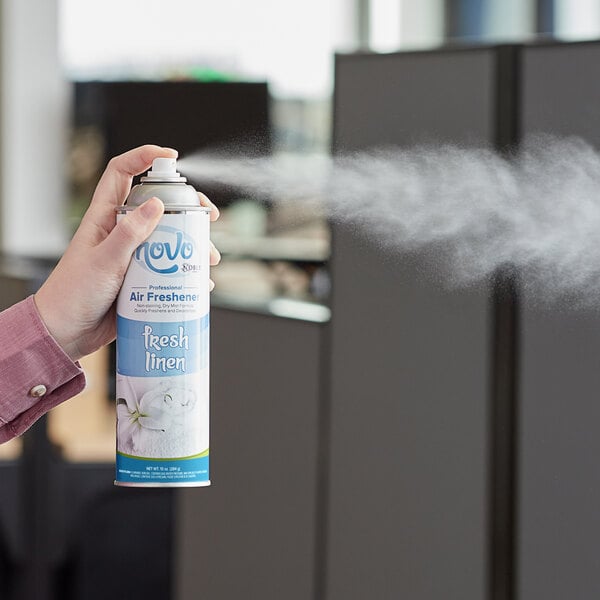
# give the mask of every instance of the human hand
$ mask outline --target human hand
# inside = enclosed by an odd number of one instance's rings
[[[158,198],[151,198],[131,212],[116,224],[115,208],[124,202],[130,190],[133,176],[146,171],[157,157],[172,158],[178,156],[175,150],[147,144],[118,156],[110,161],[97,186],[90,205],[65,253],[52,273],[34,296],[36,305],[44,323],[55,340],[74,361],[96,350],[114,339],[116,330],[115,301],[121,286],[133,252],[153,231],[163,214],[164,206]],[[218,219],[219,211],[205,195],[199,194],[201,205],[212,208],[211,221]],[[217,265],[221,257],[211,242],[210,266]]]

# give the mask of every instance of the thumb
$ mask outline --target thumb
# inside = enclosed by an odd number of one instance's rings
[[[133,253],[140,244],[149,237],[157,225],[164,211],[164,205],[158,198],[154,197],[147,200],[133,211],[121,218],[111,232],[101,244],[102,248],[101,259],[102,265],[109,271],[125,271]]]

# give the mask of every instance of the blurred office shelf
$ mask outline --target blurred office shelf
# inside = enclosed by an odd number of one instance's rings
[[[211,305],[216,308],[221,308],[285,318],[317,323],[327,323],[331,317],[331,310],[325,305],[317,302],[281,297],[258,299],[237,294],[232,294],[213,292],[211,299]]]
[[[296,262],[327,262],[330,252],[330,244],[328,239],[291,237],[261,236],[241,237],[226,233],[216,231],[210,236],[222,255],[242,256],[266,260],[282,260]]]
[[[304,203],[271,203],[245,198],[241,198],[222,208],[220,219],[211,225],[211,238],[222,255],[221,263],[210,271],[216,286],[210,300],[213,306],[313,322],[327,322],[331,316],[328,306],[330,284],[327,264],[330,256],[330,232],[326,221],[313,204],[311,209]]]

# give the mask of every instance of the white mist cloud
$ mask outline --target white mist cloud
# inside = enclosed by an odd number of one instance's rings
[[[448,145],[406,149],[386,148],[334,158],[229,158],[202,154],[180,160],[180,170],[199,180],[214,180],[245,189],[253,195],[280,202],[303,201],[310,211],[310,200],[319,199],[330,219],[351,224],[363,230],[368,238],[393,254],[413,250],[435,249],[439,256],[437,276],[442,274],[447,285],[466,285],[490,275],[499,267],[508,263],[520,269],[523,284],[544,301],[567,297],[573,301],[587,304],[600,293],[600,154],[581,139],[541,136],[528,140],[517,155],[504,156],[488,148],[472,148]]]

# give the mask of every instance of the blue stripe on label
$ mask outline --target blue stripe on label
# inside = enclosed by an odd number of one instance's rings
[[[165,460],[142,459],[124,455],[117,453],[116,460],[116,482],[143,483],[201,483],[209,481],[209,455],[194,458]]]
[[[200,319],[176,322],[159,322],[139,321],[117,316],[117,372],[122,375],[140,377],[157,377],[190,374],[207,367],[209,351],[209,313]]]

